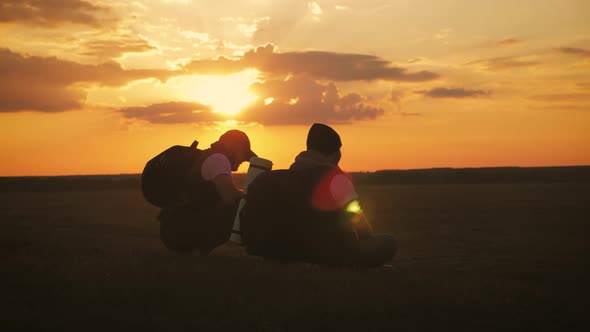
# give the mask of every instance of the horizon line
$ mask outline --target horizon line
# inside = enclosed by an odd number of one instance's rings
[[[440,170],[455,170],[478,169],[503,169],[510,168],[515,169],[538,168],[579,168],[590,167],[590,165],[553,165],[551,166],[497,166],[465,167],[438,167],[420,168],[398,169],[383,169],[372,171],[345,171],[350,174],[359,173],[373,173],[393,171],[417,171]],[[137,173],[116,173],[88,174],[74,174],[52,175],[0,175],[0,178],[18,178],[31,177],[29,178],[38,177],[81,177],[120,176],[141,176],[141,172]],[[244,175],[248,173],[244,172],[238,172],[233,174],[242,174]]]

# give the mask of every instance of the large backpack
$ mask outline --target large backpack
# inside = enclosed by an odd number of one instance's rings
[[[349,255],[351,234],[354,238],[354,232],[346,222],[342,210],[332,211],[320,211],[313,208],[310,201],[312,194],[319,179],[325,174],[327,170],[318,169],[306,172],[287,170],[274,170],[260,174],[249,186],[245,204],[240,216],[240,225],[244,244],[248,252],[252,254],[283,260],[305,260],[321,262],[340,255]]]
[[[141,176],[141,187],[143,195],[148,202],[159,207],[164,207],[181,204],[185,202],[189,199],[191,190],[191,181],[189,181],[189,172],[196,161],[203,152],[203,150],[197,149],[198,142],[194,141],[191,146],[185,146],[175,145],[162,152],[147,162]]]

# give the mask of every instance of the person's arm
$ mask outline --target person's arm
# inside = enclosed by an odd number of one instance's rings
[[[353,222],[353,224],[358,235],[360,239],[364,238],[369,237],[373,235],[373,229],[371,225],[366,217],[366,216],[361,210],[360,214],[355,217],[355,222]]]
[[[351,180],[344,173],[334,176],[331,181],[330,188],[333,197],[339,206],[344,208],[347,212],[349,221],[352,223],[360,239],[361,238],[369,237],[373,234],[373,230],[362,209],[360,204],[358,195]]]
[[[223,203],[227,205],[233,204],[239,200],[242,196],[243,192],[237,188],[235,186],[233,182],[232,176],[228,174],[218,174],[213,180],[216,189],[222,199]]]
[[[224,155],[220,153],[215,153],[208,157],[203,163],[200,170],[202,179],[206,181],[211,181],[222,200],[225,205],[235,204],[242,195],[241,191],[235,187],[231,174],[231,165],[229,159]]]

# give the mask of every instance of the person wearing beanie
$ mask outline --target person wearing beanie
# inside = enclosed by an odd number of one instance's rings
[[[334,234],[350,232],[344,236],[349,241],[341,241],[344,247],[332,253],[328,252],[334,247],[326,244],[323,233],[313,243],[317,244],[318,255],[323,257],[332,254],[335,260],[342,260],[351,262],[357,265],[380,265],[392,259],[397,249],[395,241],[390,235],[380,234],[375,234],[369,222],[363,212],[351,177],[340,169],[338,165],[342,156],[341,152],[342,142],[340,136],[333,128],[321,123],[314,123],[309,130],[306,144],[307,150],[299,153],[290,169],[297,172],[309,172],[322,175],[316,177],[310,203],[315,210],[322,211],[346,211],[347,218],[344,229],[335,229]],[[308,234],[312,238],[318,235],[312,231]],[[346,252],[348,257],[337,257]]]
[[[241,221],[243,238],[249,253],[260,256],[284,260],[301,260],[314,263],[334,265],[374,267],[384,264],[392,259],[396,251],[396,244],[392,236],[375,234],[363,212],[351,177],[340,169],[342,140],[337,132],[327,124],[315,123],[309,129],[306,144],[307,149],[298,154],[288,170],[277,170],[261,174],[248,188],[248,196]]]

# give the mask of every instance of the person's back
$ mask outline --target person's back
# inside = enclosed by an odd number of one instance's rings
[[[247,201],[241,216],[241,226],[244,242],[248,252],[252,254],[284,260],[300,260],[329,263],[342,263],[355,249],[356,234],[346,221],[346,212],[340,209],[332,210],[322,210],[313,208],[310,202],[314,193],[314,186],[324,174],[329,173],[329,169],[317,169],[308,171],[276,170],[261,174],[249,187]],[[329,257],[321,257],[330,251]],[[335,256],[342,256],[338,260]]]

